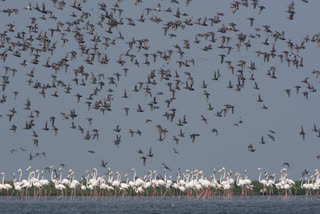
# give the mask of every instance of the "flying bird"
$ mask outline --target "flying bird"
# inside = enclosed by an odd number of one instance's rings
[[[255,152],[256,149],[254,148],[252,144],[249,144],[248,147],[248,151],[253,152]]]
[[[108,163],[109,162],[104,162],[106,161],[102,160],[100,166],[104,168],[106,168]]]
[[[304,131],[302,125],[301,128],[301,130],[300,130],[299,134],[302,138],[304,142],[305,138],[306,133]]]

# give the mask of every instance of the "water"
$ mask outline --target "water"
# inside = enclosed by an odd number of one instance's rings
[[[248,200],[244,200],[237,198],[230,200],[195,200],[173,199],[145,199],[141,200],[133,199],[119,199],[97,200],[66,200],[64,201],[53,198],[49,200],[37,200],[21,201],[16,199],[0,201],[0,214],[27,213],[78,213],[82,213],[86,214],[91,213],[137,213],[141,214],[148,213],[216,213],[238,213],[247,214],[252,213],[256,214],[265,213],[277,213],[281,214],[290,213],[303,213],[305,214],[320,213],[320,200],[305,200],[304,197],[298,197],[293,200],[280,200],[276,197],[271,198],[271,200],[262,200],[259,196]]]

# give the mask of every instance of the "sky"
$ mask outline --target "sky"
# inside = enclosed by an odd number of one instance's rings
[[[40,53],[38,65],[31,64],[30,50],[21,53],[21,57],[15,57],[9,50],[6,62],[0,61],[1,77],[5,74],[5,66],[19,70],[14,77],[8,73],[10,83],[0,93],[7,96],[7,102],[0,104],[0,133],[2,137],[0,153],[0,169],[10,175],[19,168],[26,169],[30,164],[33,169],[48,167],[53,164],[57,169],[62,162],[67,169],[73,168],[78,176],[82,175],[86,169],[97,167],[100,174],[105,173],[106,169],[100,167],[101,160],[107,161],[110,168],[124,173],[129,172],[131,168],[137,168],[137,175],[144,175],[150,168],[163,172],[162,162],[170,167],[174,176],[177,169],[203,169],[208,176],[214,168],[218,169],[222,167],[243,173],[245,168],[253,179],[258,179],[257,167],[274,174],[279,172],[284,162],[289,162],[288,176],[297,180],[304,169],[313,170],[319,166],[320,140],[312,130],[313,123],[320,125],[318,111],[320,106],[319,89],[314,93],[310,92],[307,101],[301,92],[309,91],[301,81],[308,77],[311,85],[318,89],[319,81],[311,71],[319,69],[319,49],[314,42],[305,43],[305,49],[291,52],[303,58],[304,67],[296,68],[280,62],[279,57],[271,58],[268,63],[263,62],[263,57],[258,57],[256,51],[269,52],[275,42],[271,34],[267,35],[264,31],[263,25],[269,25],[272,31],[285,32],[285,41],[276,41],[275,46],[277,54],[289,49],[286,42],[290,40],[295,44],[300,44],[307,34],[311,37],[318,33],[316,25],[320,15],[317,11],[320,5],[320,1],[294,1],[295,16],[292,21],[288,19],[288,6],[291,1],[259,1],[259,5],[264,5],[266,9],[259,15],[257,8],[241,6],[234,15],[230,7],[232,1],[193,0],[187,8],[183,0],[178,4],[172,3],[168,0],[144,1],[137,6],[131,1],[122,1],[120,5],[124,24],[112,29],[113,33],[107,33],[107,18],[103,23],[103,29],[97,25],[102,13],[98,5],[101,1],[91,0],[82,4],[82,10],[91,14],[88,19],[79,24],[87,47],[93,47],[92,36],[84,28],[87,22],[95,25],[95,31],[102,41],[98,45],[99,51],[110,59],[108,64],[99,64],[96,59],[93,65],[87,64],[72,33],[65,32],[66,44],[62,44],[61,33],[57,32],[51,37],[49,29],[55,29],[58,21],[65,23],[78,19],[81,12],[72,8],[69,0],[63,10],[57,10],[51,1],[46,1],[46,10],[51,10],[57,19],[49,19],[50,14],[45,14],[46,20],[39,19],[43,14],[35,10],[24,10],[29,2],[34,6],[39,2],[40,8],[44,1],[27,1],[9,0],[0,2],[0,9],[19,8],[19,14],[0,13],[1,33],[7,31],[12,41],[17,41],[16,32],[26,32],[26,37],[30,36],[27,26],[31,24],[31,17],[37,17],[38,33],[31,33],[35,39],[40,32],[46,32],[52,44],[57,41],[57,46],[52,55],[48,52]],[[88,108],[85,100],[98,85],[91,84],[91,72],[96,76],[103,73],[105,85],[93,101],[102,100],[112,93],[112,110],[104,113]],[[245,60],[250,67],[250,61],[254,61],[257,69],[251,72],[247,67],[244,71],[245,86],[240,92],[227,88],[229,81],[235,86],[238,78],[227,67],[226,63],[221,64],[219,54],[227,54],[225,61],[232,61],[236,71],[240,69],[237,65],[239,60]],[[163,33],[163,27],[167,22],[186,19],[193,16],[193,23],[199,18],[213,18],[217,13],[222,13],[221,22],[212,26],[192,25],[175,31],[170,29],[166,37]],[[52,96],[54,89],[47,89],[45,98],[39,93],[41,90],[28,86],[28,74],[35,67],[33,81],[38,81],[42,84],[52,84],[52,74],[73,88],[69,94],[64,93],[65,89],[58,86],[59,97]],[[130,53],[135,54],[140,62],[140,67],[135,66],[127,56],[122,57],[127,63],[123,66],[117,63],[120,55],[124,55],[128,49],[127,42],[133,39],[148,39],[149,50],[137,50],[137,43]],[[143,89],[138,93],[131,91],[138,82],[144,82],[143,88],[146,86],[147,76],[155,69],[157,85],[149,84],[152,94],[157,97],[159,109],[151,111],[148,105],[154,98],[146,95]],[[74,119],[76,126],[80,125],[91,134],[93,129],[99,129],[99,140],[84,140],[79,130],[70,129],[72,120],[62,120],[61,112],[69,113],[73,108],[79,116]],[[23,109],[28,97],[31,102],[31,110],[40,110],[40,118],[34,118],[35,124],[33,128],[39,136],[39,147],[34,147],[33,142],[32,131],[23,129],[31,111]],[[221,26],[235,23],[239,32],[228,32],[224,35],[231,37],[230,45],[234,48],[228,56],[226,49],[217,48],[221,43],[221,33],[217,32]],[[69,54],[68,71],[61,70],[55,74],[53,69],[42,66],[50,56],[50,63],[57,62],[70,51],[77,51],[77,58],[73,60]],[[174,50],[171,61],[168,65],[158,56],[156,64],[149,55],[150,66],[143,64],[145,52],[150,54],[169,49]],[[164,101],[171,97],[167,83],[175,84],[174,71],[180,75],[181,90],[176,91],[176,99],[168,109]],[[90,74],[85,86],[76,85],[72,80],[75,76],[73,70],[80,66],[84,66],[86,72]],[[195,66],[186,67],[178,65],[179,55],[174,47],[177,43],[184,53],[183,60],[195,59]],[[237,35],[241,32],[246,34],[252,46],[246,51],[243,43],[239,52],[236,47]],[[186,115],[188,123],[182,127],[185,136],[177,144],[172,140],[173,136],[178,136],[180,127],[175,124]],[[52,116],[56,117],[56,126],[59,130],[56,137],[49,124],[50,132],[43,131],[44,123]],[[212,43],[199,36],[200,44],[193,43],[195,35],[211,32],[215,32],[216,43]],[[228,113],[226,117],[217,117],[216,112],[222,109],[226,103],[236,106],[234,114]],[[205,89],[211,94],[209,100],[214,107],[214,111],[209,111],[201,86],[204,79],[209,86]],[[162,142],[157,141],[158,135],[156,126],[160,125],[168,130],[168,137]],[[148,158],[144,167],[140,156],[137,152],[140,148],[146,155],[151,146],[155,157]],[[183,89],[188,78],[184,72],[190,72],[194,82],[194,92]],[[172,108],[176,108],[176,117],[172,123],[162,116]],[[160,79],[159,69],[170,69],[172,73],[170,80]],[[108,78],[118,72],[121,74],[120,81],[115,80],[117,86],[108,84]],[[115,44],[103,49],[104,36],[115,40]],[[276,69],[276,79],[271,78],[265,74],[273,65]],[[178,18],[173,16],[177,7],[189,16]],[[39,157],[29,160],[29,153],[33,155],[38,152],[46,152],[46,157]],[[142,136],[130,137],[129,129],[142,131]],[[253,90],[254,82],[248,79],[252,73],[261,90]],[[7,115],[14,106],[17,112],[10,123]],[[113,143],[117,134],[122,136],[119,149]],[[262,104],[257,101],[259,93],[269,110],[261,109]],[[105,1],[109,13],[114,6],[115,1]],[[304,142],[299,134],[301,125],[307,134]],[[160,11],[152,10],[148,16],[145,8],[155,8],[160,3]],[[275,142],[268,138],[269,130],[275,131]],[[212,80],[214,71],[222,74],[218,81]],[[193,143],[189,136],[192,132],[200,134]],[[159,18],[163,21],[157,24],[149,20],[153,16]],[[128,16],[134,20],[135,26],[126,25]],[[201,49],[210,44],[214,47],[207,53]],[[190,48],[185,50],[183,40],[190,40]],[[144,10],[145,23],[137,21]],[[40,41],[34,40],[31,46],[40,48]],[[130,107],[128,118],[124,115],[124,107]],[[254,145],[255,152],[248,152],[248,144]],[[83,96],[79,104],[75,96],[78,92]],[[255,17],[254,26],[250,27],[249,17]],[[138,104],[145,110],[142,114],[136,111]],[[17,127],[16,134],[9,130],[14,123]],[[118,124],[122,131],[116,134],[113,130]],[[10,23],[15,25],[14,32],[8,32]],[[204,124],[200,115],[205,115],[209,124]],[[295,85],[301,85],[300,93],[296,94]],[[249,38],[250,34],[260,34],[260,38]],[[268,35],[270,46],[262,44]],[[129,68],[127,77],[124,77],[123,68]],[[262,135],[267,144],[258,144]],[[125,88],[130,98],[122,98]],[[211,131],[214,127],[219,131],[218,137]],[[0,54],[9,47],[7,43],[0,50]],[[291,98],[285,93],[285,89],[291,89]],[[85,118],[93,117],[91,127]],[[14,101],[13,91],[18,91],[19,95]],[[24,59],[28,62],[27,66],[20,65]],[[164,12],[168,7],[172,9],[172,13]],[[119,31],[123,35],[123,40],[119,39]],[[117,11],[114,15],[119,20],[119,15]],[[71,17],[73,11],[78,17]],[[79,75],[79,82],[85,78]],[[171,39],[168,34],[176,34]],[[20,151],[21,146],[28,151]],[[153,121],[145,124],[146,119]],[[173,152],[174,147],[180,154]],[[254,28],[261,28],[259,32]],[[156,94],[163,91],[163,95]],[[96,152],[91,154],[88,150]],[[66,29],[66,24],[61,29]]]

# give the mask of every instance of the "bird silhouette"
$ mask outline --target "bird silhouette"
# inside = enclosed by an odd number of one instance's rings
[[[301,128],[301,132],[300,130],[299,134],[302,138],[304,142],[305,138],[306,133],[304,131],[302,125]]]

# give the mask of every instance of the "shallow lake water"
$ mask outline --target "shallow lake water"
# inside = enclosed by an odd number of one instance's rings
[[[148,213],[229,213],[243,213],[241,214],[253,213],[257,214],[262,213],[277,213],[281,214],[288,213],[302,213],[307,214],[316,213],[320,213],[320,200],[316,199],[306,200],[304,197],[300,196],[293,199],[285,200],[281,200],[277,197],[274,197],[269,200],[263,199],[260,197],[254,197],[246,200],[236,197],[231,200],[214,199],[210,200],[203,200],[170,198],[160,199],[145,198],[141,200],[132,198],[124,199],[90,200],[69,200],[71,199],[64,200],[54,197],[49,198],[49,200],[19,200],[17,197],[10,200],[0,200],[0,214],[27,213],[111,213],[137,213],[141,214]]]

